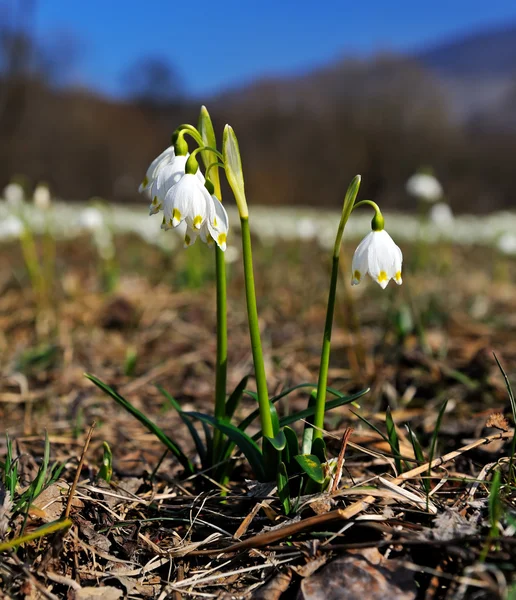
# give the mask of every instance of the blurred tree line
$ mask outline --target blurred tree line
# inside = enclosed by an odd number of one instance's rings
[[[513,115],[511,123],[497,115],[460,121],[454,117],[438,79],[414,62],[403,57],[384,55],[368,61],[348,60],[297,79],[263,81],[250,87],[202,100],[208,105],[219,132],[227,121],[234,126],[241,143],[249,198],[259,204],[293,204],[330,207],[339,206],[351,177],[358,172],[363,176],[363,196],[372,197],[392,209],[412,209],[413,201],[405,195],[404,183],[421,166],[431,165],[442,183],[454,211],[484,211],[513,207],[516,173],[513,163],[516,152],[516,86],[504,100],[504,114]],[[148,58],[129,68],[122,78],[127,97],[122,101],[107,99],[91,91],[68,86],[62,77],[74,56],[73,42],[65,38],[53,47],[42,48],[30,34],[29,28],[0,27],[0,186],[6,185],[13,176],[24,175],[31,186],[44,179],[58,196],[70,200],[101,196],[115,201],[141,201],[136,190],[150,160],[168,144],[173,129],[181,122],[196,122],[199,106],[183,94],[179,75],[164,60]]]

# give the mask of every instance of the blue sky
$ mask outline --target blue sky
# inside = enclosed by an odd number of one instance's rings
[[[165,57],[179,69],[187,93],[200,97],[265,76],[302,72],[347,55],[366,56],[381,50],[407,51],[477,30],[516,22],[516,3],[511,0],[432,0],[372,0],[365,2],[338,0],[225,0],[217,3],[201,0],[196,2],[168,0],[41,0],[35,4],[34,27],[38,38],[50,42],[62,36],[70,36],[78,40],[81,55],[73,72],[73,80],[113,95],[121,94],[121,73],[143,56]]]

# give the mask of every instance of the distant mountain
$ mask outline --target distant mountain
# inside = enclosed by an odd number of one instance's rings
[[[516,24],[503,28],[474,33],[461,38],[440,44],[422,51],[414,55],[415,60],[435,74],[442,84],[455,116],[460,120],[477,121],[491,127],[504,127],[510,123],[513,127],[515,123],[514,110],[514,102],[516,87]]]
[[[481,78],[495,79],[516,76],[516,24],[503,29],[494,29],[470,34],[460,39],[455,39],[427,49],[415,54],[415,59],[441,76],[464,78]]]

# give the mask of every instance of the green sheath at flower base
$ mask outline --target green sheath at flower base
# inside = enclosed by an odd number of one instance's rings
[[[353,209],[360,185],[361,178],[358,174],[352,181],[349,186],[344,200],[342,212],[334,247],[330,285],[322,347],[316,400],[315,405],[313,440],[318,438],[322,438],[326,402],[327,384],[331,343],[331,338],[335,304],[338,274],[340,249],[343,235],[346,224]]]
[[[217,148],[216,138],[211,118],[206,107],[202,105],[200,112],[198,123],[198,130],[201,136],[204,145],[213,148]],[[217,168],[213,168],[210,173],[210,178],[213,183],[215,190],[215,195],[221,200],[220,178],[219,173]],[[210,152],[201,152],[201,157],[207,170],[211,163],[212,165],[213,157]]]
[[[241,218],[248,218],[248,209],[245,194],[244,180],[241,159],[238,142],[235,133],[230,125],[226,125],[223,134],[223,145],[222,152],[225,165],[226,175],[234,195],[239,213]]]

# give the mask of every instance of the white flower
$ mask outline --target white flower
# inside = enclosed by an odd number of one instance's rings
[[[24,226],[21,220],[17,217],[13,215],[8,215],[8,216],[0,220],[0,239],[19,238],[24,230]]]
[[[226,249],[228,226],[228,216],[220,201],[213,195],[211,195],[196,174],[185,174],[168,191],[165,197],[163,205],[164,216],[162,228],[166,230],[172,227],[177,227],[185,221],[187,228],[185,235],[185,247],[194,243],[199,235],[204,243],[210,243],[213,239],[222,250]]]
[[[437,227],[442,229],[446,229],[453,226],[455,222],[454,216],[452,211],[448,204],[444,202],[439,202],[431,207],[429,216],[432,223]]]
[[[81,211],[79,215],[78,223],[80,227],[90,231],[95,231],[104,227],[104,216],[102,212],[96,207],[90,206]]]
[[[171,188],[182,178],[185,173],[186,164],[189,154],[176,156],[173,145],[168,148],[153,161],[149,167],[143,182],[139,188],[139,192],[143,193],[149,197],[151,201],[149,208],[149,215],[158,213],[163,207],[163,203],[166,195]],[[203,184],[204,182],[204,177],[198,169],[196,175]]]
[[[409,194],[423,201],[431,203],[438,201],[443,195],[443,190],[441,184],[433,175],[424,173],[417,173],[409,178],[406,184],[406,189]]]
[[[44,184],[38,184],[34,191],[33,196],[33,201],[35,206],[40,210],[46,210],[50,207],[51,201],[51,196],[49,188]]]
[[[5,199],[9,205],[14,208],[18,208],[22,206],[24,201],[24,192],[23,187],[19,184],[14,182],[8,184],[4,189],[3,195]]]
[[[509,255],[516,255],[516,234],[509,232],[505,232],[499,239],[497,243],[498,249],[503,253]]]
[[[357,285],[367,273],[384,289],[392,278],[399,286],[402,282],[401,272],[402,268],[402,253],[400,249],[385,230],[371,231],[360,243],[355,252],[352,263],[352,284]]]
[[[153,160],[148,168],[145,176],[143,181],[139,187],[139,193],[148,192],[150,187],[154,181],[157,172],[160,166],[169,162],[175,158],[174,146],[170,146],[163,151],[160,155]]]

